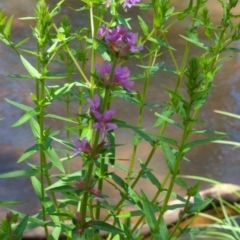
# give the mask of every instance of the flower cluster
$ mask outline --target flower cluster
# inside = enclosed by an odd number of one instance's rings
[[[104,139],[106,136],[108,131],[113,130],[117,128],[117,125],[113,123],[110,122],[110,121],[113,117],[115,112],[113,111],[115,110],[106,110],[102,113],[99,112],[100,100],[100,99],[99,95],[95,95],[93,100],[89,98],[87,98],[88,103],[89,101],[90,108],[90,112],[93,117],[96,121],[97,122],[93,124],[92,128],[94,129],[98,129],[100,130],[100,134]]]
[[[94,95],[93,99],[89,98],[87,98],[90,108],[90,115],[94,118],[95,122],[92,126],[93,129],[98,129],[100,132],[100,136],[102,137],[102,141],[100,142],[95,150],[94,154],[91,153],[93,153],[93,149],[86,137],[81,140],[77,139],[73,140],[73,144],[75,148],[75,149],[73,153],[75,155],[81,154],[79,153],[92,154],[93,159],[94,158],[98,158],[99,155],[103,149],[109,148],[108,142],[105,140],[108,131],[113,130],[117,128],[116,124],[111,122],[112,117],[113,118],[114,114],[114,110],[106,110],[102,112],[104,113],[100,113],[100,96],[96,94],[97,95]]]
[[[95,66],[101,80],[103,84],[107,87],[117,86],[121,86],[129,90],[134,84],[134,82],[133,81],[129,81],[130,73],[129,69],[126,67],[122,67],[119,65],[117,65],[115,69],[113,74],[112,79],[109,79],[111,74],[112,66],[109,62],[105,61],[103,65],[97,65]],[[93,103],[89,104],[92,105]]]
[[[119,25],[113,28],[109,28],[105,26],[103,26],[99,29],[98,34],[98,38],[104,40],[110,49],[117,54],[118,57],[123,57],[127,55],[130,52],[134,53],[138,51],[143,49],[143,48],[142,44],[137,46],[137,34],[135,33],[130,32],[127,28],[121,25]]]

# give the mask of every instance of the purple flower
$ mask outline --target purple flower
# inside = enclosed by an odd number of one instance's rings
[[[139,2],[141,1],[139,0],[125,0],[124,4],[124,8],[125,7],[131,8],[134,4],[135,5]]]
[[[104,38],[106,33],[108,29],[108,27],[104,25],[100,28],[99,29],[97,35],[97,36],[99,39],[103,39]]]
[[[98,112],[95,112],[94,116],[98,122],[92,125],[93,129],[99,129],[101,135],[105,136],[107,131],[116,129],[117,127],[117,125],[113,123],[109,122],[112,118],[114,114],[114,110],[105,110],[102,114]]]
[[[105,86],[121,86],[129,90],[134,84],[134,82],[130,81],[129,80],[130,72],[128,68],[126,67],[122,67],[119,65],[117,65],[115,69],[113,74],[112,79],[109,79],[112,69],[112,65],[108,62],[106,60],[102,66],[98,65],[96,65],[96,69],[100,76],[101,80]]]
[[[125,0],[124,5],[124,7],[132,8],[131,7],[141,1],[139,0]],[[111,0],[107,0],[104,4],[106,4],[107,9],[110,5],[112,1]]]
[[[77,155],[83,152],[84,153],[88,154],[91,153],[92,149],[91,145],[89,143],[86,138],[81,139],[83,140],[79,140],[77,139],[73,140],[73,143],[76,149],[75,150],[73,153],[75,155]]]
[[[99,38],[104,40],[110,48],[112,50],[117,53],[119,57],[122,57],[127,55],[129,51],[133,53],[143,49],[143,48],[142,44],[137,46],[137,34],[135,33],[130,32],[126,27],[119,25],[114,28],[109,29],[105,26],[101,27],[98,32],[98,36]]]
[[[100,96],[97,94],[95,94],[93,100],[89,98],[87,98],[87,100],[90,106],[91,112],[93,115],[95,111],[97,111],[100,105]]]

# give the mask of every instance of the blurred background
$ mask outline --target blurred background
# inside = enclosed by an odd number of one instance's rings
[[[22,115],[21,111],[7,103],[4,98],[19,102],[28,105],[33,105],[29,94],[34,91],[34,81],[4,77],[8,74],[26,73],[22,64],[14,52],[0,42],[0,118],[4,118],[0,123],[0,174],[25,167],[26,163],[16,164],[17,160],[24,151],[34,143],[34,139],[31,134],[28,123],[16,128],[10,127]],[[199,118],[208,122],[201,127],[225,132],[229,134],[228,138],[234,141],[240,141],[240,121],[214,113],[214,110],[221,110],[240,114],[240,87],[239,54],[232,54],[232,58],[226,62],[218,73],[214,82],[215,84]],[[209,144],[193,148],[187,155],[191,162],[182,161],[180,174],[195,175],[211,178],[224,182],[238,184],[240,183],[239,165],[240,161],[240,151],[227,146],[215,144]],[[34,26],[34,21],[21,21],[17,18],[32,16],[36,0],[1,0],[0,9],[4,9],[5,15],[15,15],[12,32],[12,41],[17,42],[31,34],[31,26]],[[18,210],[31,213],[37,210],[39,206],[33,192],[29,179],[25,178],[17,179],[0,179],[0,201],[9,200],[25,200],[29,203],[16,207]],[[148,102],[161,104],[169,100],[164,88],[172,89],[177,81],[175,76],[165,72],[158,72],[151,81],[147,98]],[[177,61],[181,62],[185,46],[185,42],[178,36],[185,33],[185,29],[189,23],[187,18],[173,26],[168,34],[169,43],[177,50],[176,55]],[[76,0],[67,0],[56,19],[60,19],[65,15],[69,16],[70,21],[75,28],[87,25],[87,13],[73,11],[69,6],[76,9],[81,7]],[[127,121],[134,126],[137,122],[138,109],[127,102],[118,99],[113,104],[119,119]],[[117,157],[123,159],[130,159],[132,147],[130,144],[133,133],[129,130],[116,130],[117,142],[125,145],[117,149]],[[161,181],[168,171],[161,151],[157,151],[153,161],[150,166]],[[212,22],[220,25],[222,10],[218,1],[210,0],[208,4],[210,8]],[[151,129],[156,119],[153,112],[146,108],[143,126],[149,131],[157,133],[157,129]],[[134,32],[141,32],[136,16],[142,13],[135,8],[131,8],[126,15],[132,18],[131,24]],[[149,154],[151,148],[148,143],[143,142],[139,148],[137,157],[144,162]],[[157,189],[143,179],[137,189],[144,189],[150,198]],[[179,139],[180,133],[174,126],[166,128],[165,136]],[[189,1],[172,0],[172,5],[178,10],[186,8]],[[168,67],[174,66],[167,53],[160,58]],[[141,71],[135,65],[135,61],[129,60],[128,65],[133,74]],[[141,15],[150,26],[151,23],[151,10]],[[60,112],[62,108],[59,102],[48,110],[51,111]],[[202,51],[195,47],[191,47],[191,55],[199,55]],[[82,166],[79,159],[74,161],[73,169],[78,170]],[[142,87],[141,79],[134,85],[134,90],[141,91]],[[106,190],[112,192],[112,202],[116,202],[119,196],[114,194],[114,190]],[[46,0],[51,10],[57,0]],[[35,49],[35,42],[31,41],[26,44],[29,49]],[[176,191],[182,195],[186,192],[176,186]],[[29,161],[37,162],[39,156],[33,156]],[[0,208],[0,218],[6,212],[5,208]],[[238,13],[240,9],[239,3],[232,13]],[[55,120],[54,125],[57,130],[61,125]],[[201,190],[206,188],[210,185],[201,183]],[[240,47],[240,43],[236,42],[233,47]],[[127,166],[126,162],[118,162]],[[139,170],[138,163],[135,170]],[[52,124],[53,120],[47,123]],[[72,111],[74,112],[74,105]]]

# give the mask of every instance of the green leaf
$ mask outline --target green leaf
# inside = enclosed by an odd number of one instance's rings
[[[12,21],[13,21],[14,16],[11,16],[8,20],[3,31],[4,34],[6,38],[9,38],[11,34]]]
[[[193,39],[180,35],[182,38],[194,44],[199,47],[204,49],[208,51],[211,49],[204,44],[200,42],[196,39]]]
[[[39,172],[38,170],[34,169],[23,169],[25,170],[12,171],[12,172],[0,174],[0,177],[1,179],[6,178],[14,178],[19,177],[34,176],[38,174]]]
[[[174,125],[179,128],[182,129],[183,129],[183,125],[179,123],[174,120],[169,118],[169,116],[171,116],[173,112],[168,110],[169,109],[164,109],[166,110],[161,113],[163,114],[160,114],[156,112],[154,112],[154,115],[158,117],[158,119],[153,126],[154,127],[160,126],[160,125],[164,123],[162,122],[167,122]]]
[[[188,188],[187,195],[188,196],[195,196],[197,194],[199,187],[199,182],[193,186],[189,189]]]
[[[163,142],[161,142],[161,146],[164,154],[164,156],[166,160],[167,165],[172,175],[174,172],[174,171],[176,164],[176,158],[168,144],[167,144]]]
[[[115,235],[112,239],[113,240],[121,240],[121,238],[119,234]]]
[[[100,221],[96,221],[92,223],[91,222],[91,227],[92,227],[99,230],[109,232],[107,233],[118,234],[125,236],[125,234],[122,230],[117,228],[112,225],[105,222]]]
[[[35,116],[39,115],[40,112],[34,109],[31,110],[27,112],[18,120],[12,125],[12,127],[16,127],[19,126],[23,124]]]
[[[147,197],[141,189],[142,200],[143,208],[143,212],[145,216],[146,220],[147,223],[151,231],[153,231],[155,227],[156,223],[155,211],[153,205],[148,199]]]
[[[123,15],[118,14],[117,16],[116,14],[116,17],[119,23],[120,24],[125,26],[129,29],[131,29],[131,27],[129,23],[127,22],[131,19],[121,16]]]
[[[43,201],[42,196],[41,184],[40,181],[34,176],[32,176],[31,179],[32,185],[35,191],[35,193],[41,201],[42,199]]]
[[[161,142],[167,143],[175,146],[178,146],[177,142],[173,139],[158,135],[148,133],[148,136],[151,136],[155,139]]]
[[[20,157],[17,162],[19,163],[22,162],[27,159],[34,154],[39,150],[39,146],[40,145],[36,144],[26,150]]]
[[[56,182],[46,188],[46,191],[50,190],[54,190],[55,188],[64,187],[65,187],[67,183],[64,181],[60,180]]]
[[[143,216],[143,215],[142,211],[138,210],[134,211],[128,211],[121,213],[115,217],[122,218],[128,218],[136,216]]]
[[[15,228],[14,232],[16,236],[16,240],[21,240],[24,232],[27,226],[28,221],[29,217],[27,214],[18,225],[16,229]]]
[[[63,166],[60,160],[60,159],[53,148],[50,149],[49,147],[46,151],[45,149],[44,152],[49,159],[55,167],[56,167],[63,173],[65,173],[64,167]]]
[[[154,141],[153,140],[150,136],[150,134],[146,133],[145,130],[134,126],[129,125],[123,122],[119,122],[121,121],[117,122],[116,122],[118,126],[118,128],[127,128],[131,129],[145,140],[150,143],[153,144]]]
[[[151,170],[145,166],[145,164],[140,161],[140,165],[142,169],[144,174],[146,174],[147,177],[153,185],[155,185],[159,190],[161,187],[161,183],[159,181],[152,172],[152,170]]]
[[[41,135],[40,131],[40,127],[38,122],[33,118],[32,118],[30,119],[29,120],[31,129],[33,134],[36,139],[39,139],[40,137],[40,133]]]
[[[149,30],[147,25],[143,19],[142,20],[141,16],[138,15],[138,20],[141,28],[145,36],[149,35]]]
[[[150,37],[149,36],[148,40],[157,44],[163,47],[165,47],[172,50],[176,51],[176,49],[175,49],[168,44],[163,41],[162,40]]]
[[[157,236],[158,237],[154,239],[170,239],[169,231],[167,227],[167,225],[163,217],[162,217],[160,221],[159,230],[158,234],[156,234]]]
[[[31,37],[28,37],[22,40],[13,46],[16,48],[17,48],[28,41],[30,38]]]
[[[192,148],[196,146],[205,144],[207,143],[216,142],[217,139],[218,141],[220,137],[216,137],[214,138],[209,138],[205,139],[197,140],[190,142],[186,143],[184,147],[184,152],[186,152]]]
[[[28,111],[32,110],[34,109],[30,107],[19,103],[17,102],[12,101],[6,98],[5,99],[6,101],[11,104],[17,107],[18,108],[23,110],[27,112]]]
[[[50,118],[52,118],[64,121],[73,123],[77,123],[77,121],[71,120],[73,119],[63,117],[53,114],[46,114],[45,117]]]
[[[8,77],[13,78],[18,78],[28,80],[28,79],[31,80],[35,80],[35,78],[30,75],[22,74],[11,74],[7,75],[4,76]]]
[[[142,138],[137,134],[134,134],[133,138],[132,136],[132,142],[133,146],[137,146],[142,142]]]
[[[190,214],[202,211],[204,209],[208,206],[209,206],[209,204],[214,200],[212,199],[206,199],[200,202],[194,202],[194,204],[192,204],[190,210],[187,212]]]
[[[0,206],[4,206],[15,205],[26,203],[28,201],[0,201]]]
[[[21,54],[20,57],[20,58],[27,71],[28,71],[30,75],[37,79],[40,79],[41,78],[41,74],[37,71],[38,70],[34,68]]]
[[[217,110],[214,110],[214,112],[225,115],[226,116],[227,116],[235,118],[240,119],[240,115],[231,113],[229,112]]]
[[[176,184],[177,184],[183,188],[184,189],[188,189],[188,186],[186,182],[181,178],[176,178],[175,180]]]
[[[61,232],[61,228],[62,227],[58,226],[54,228],[50,237],[50,240],[58,240],[60,236]]]

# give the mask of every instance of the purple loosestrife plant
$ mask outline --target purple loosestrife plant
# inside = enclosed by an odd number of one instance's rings
[[[188,229],[178,227],[182,219],[188,214],[196,215],[202,210],[202,206],[207,206],[212,201],[199,199],[198,185],[190,188],[179,174],[182,161],[191,148],[200,144],[215,141],[217,136],[215,131],[205,131],[204,127],[198,128],[203,121],[199,119],[201,108],[205,103],[213,85],[213,80],[224,58],[219,55],[224,51],[224,57],[229,50],[239,51],[227,46],[234,41],[240,39],[239,24],[231,20],[236,17],[232,10],[236,5],[237,0],[221,1],[224,14],[216,27],[211,23],[208,11],[203,6],[206,1],[201,0],[191,1],[186,11],[175,11],[170,0],[154,0],[138,4],[141,0],[83,0],[76,10],[70,9],[80,16],[88,15],[86,27],[86,21],[77,21],[78,26],[71,26],[67,18],[63,18],[60,24],[54,22],[54,16],[60,13],[61,1],[50,11],[45,0],[38,0],[35,11],[32,42],[26,44],[28,36],[21,41],[16,42],[11,36],[11,26],[14,17],[9,18],[0,11],[0,41],[13,49],[22,64],[26,69],[27,74],[10,74],[13,78],[32,79],[36,93],[31,94],[32,102],[30,106],[7,100],[11,104],[26,112],[14,123],[15,127],[29,121],[36,142],[29,141],[30,145],[18,160],[20,162],[28,160],[37,152],[39,162],[29,163],[27,169],[0,174],[0,178],[25,177],[30,176],[33,188],[41,204],[41,210],[30,217],[25,214],[9,212],[0,224],[0,239],[22,239],[25,231],[34,228],[38,222],[44,229],[44,236],[47,240],[60,238],[62,233],[68,239],[93,239],[103,240],[101,235],[104,230],[108,235],[105,239],[125,239],[129,240],[142,239],[141,226],[148,227],[150,239],[176,239]],[[172,192],[176,183],[180,185],[187,194],[185,205],[177,219],[176,225],[172,232],[168,233],[164,215],[169,208],[170,197],[183,198]],[[183,58],[179,64],[179,52],[170,45],[173,39],[168,39],[168,33],[173,25],[182,20],[189,21],[186,33],[181,32],[181,41],[185,41]],[[111,105],[115,98],[119,101],[127,101],[128,112],[135,108],[138,112],[138,116],[126,116],[122,113],[120,119],[113,119],[115,113]],[[119,145],[117,135],[121,131],[113,131],[118,128],[131,131],[124,131],[125,147],[124,165],[120,162]],[[149,169],[156,159],[169,168],[163,179],[158,179],[159,169]],[[133,19],[122,17],[120,9],[131,11],[131,6],[139,7],[138,17],[133,13]],[[146,188],[139,191],[139,179],[145,180],[147,185],[155,195],[150,198]],[[194,140],[192,133],[202,134],[206,132],[215,136]],[[163,71],[172,77],[170,87],[165,87]],[[199,56],[191,56],[192,45],[200,47]],[[51,107],[45,108],[55,102],[59,105],[59,113],[53,112]],[[178,136],[168,135],[171,127],[178,128]],[[134,83],[131,79],[137,80],[140,86],[137,92],[132,92]],[[153,116],[147,120],[153,125],[152,129],[145,122],[145,112]],[[152,102],[151,96],[155,89],[160,97],[153,97],[157,102]],[[136,63],[138,72],[132,73],[131,66]],[[152,78],[156,77],[155,85],[149,92]],[[46,118],[54,118],[54,127],[49,123]],[[128,203],[132,209],[126,213],[124,207]],[[50,84],[53,80],[61,80],[60,85]],[[16,204],[16,201],[6,201],[3,205]],[[61,71],[56,72],[56,63],[60,63]],[[127,62],[131,56],[138,63]],[[191,205],[189,199],[197,200],[197,204]],[[139,218],[137,222],[131,220],[135,214]],[[101,65],[97,64],[101,57],[105,62]],[[137,25],[141,27],[137,30],[129,31]],[[145,45],[145,53],[139,54]],[[122,217],[130,217],[126,221],[122,221]],[[153,159],[158,150],[162,152]],[[153,11],[143,12],[151,7]],[[49,227],[54,227],[53,231],[49,232]],[[71,143],[73,136],[78,138]],[[114,189],[114,193],[110,193],[110,188]],[[84,14],[79,14],[80,7]],[[61,111],[64,104],[66,111]],[[75,149],[71,156],[73,144]],[[32,48],[34,40],[36,48]],[[52,128],[60,128],[52,132]],[[66,131],[66,135],[58,134]],[[89,110],[85,112],[86,104]],[[179,210],[173,205],[172,209]],[[141,148],[144,143],[147,147]],[[148,129],[143,129],[146,124]],[[62,148],[57,147],[61,143]]]
[[[130,74],[130,72],[128,68],[126,67],[122,67],[119,65],[117,65],[115,69],[113,74],[112,79],[109,79],[112,69],[112,65],[108,62],[106,61],[102,64],[104,65],[96,65],[96,69],[99,75],[100,80],[101,80],[106,87],[119,86],[121,86],[129,90],[134,84],[134,82],[129,80]]]

